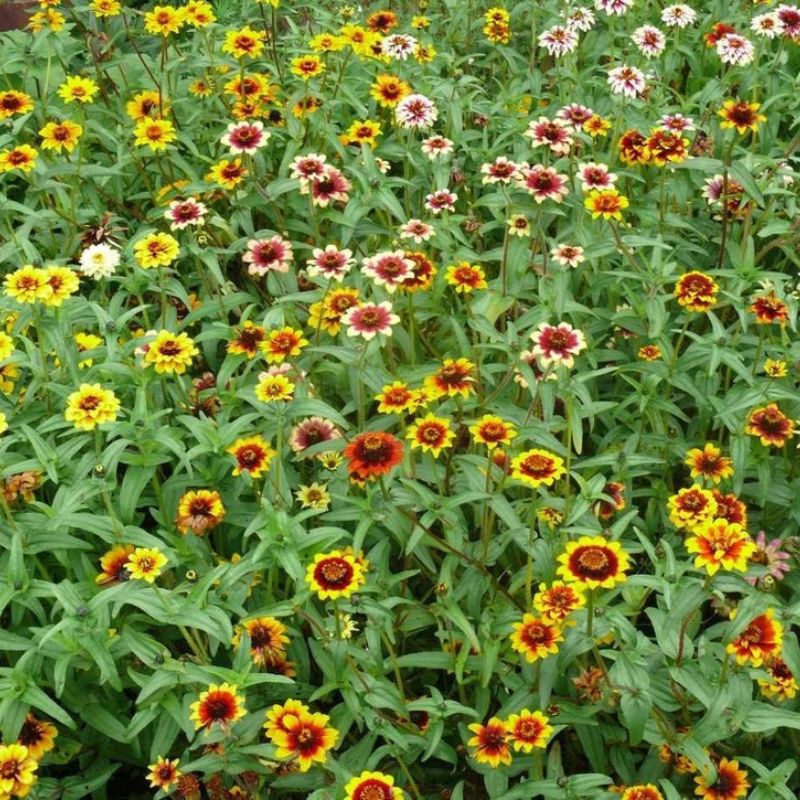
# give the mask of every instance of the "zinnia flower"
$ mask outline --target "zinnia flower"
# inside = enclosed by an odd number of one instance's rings
[[[762,444],[766,446],[784,447],[787,441],[791,439],[795,432],[795,422],[785,415],[775,403],[771,403],[766,406],[754,409],[749,413],[745,427],[745,432],[750,435],[759,437]]]
[[[543,617],[536,617],[531,614],[524,614],[522,621],[513,625],[514,630],[510,637],[512,649],[523,654],[527,662],[531,663],[549,656],[558,652],[558,644],[563,641],[563,634],[559,623]]]
[[[536,748],[545,748],[553,732],[553,727],[549,724],[549,720],[542,712],[523,709],[517,714],[511,714],[505,722],[508,733],[508,740],[516,751],[530,753]]]
[[[506,723],[498,717],[492,717],[486,724],[474,723],[469,725],[468,729],[475,734],[467,743],[473,749],[473,756],[476,762],[488,764],[494,769],[502,765],[510,765],[512,761],[512,755],[507,741],[508,731]]]
[[[564,553],[558,556],[559,565],[557,572],[567,582],[577,582],[590,589],[601,588],[613,588],[627,580],[626,572],[630,567],[629,557],[618,542],[609,540],[602,536],[582,536],[576,541],[568,542]]]
[[[696,785],[695,794],[704,800],[735,800],[746,796],[750,787],[747,771],[739,769],[739,761],[731,760],[723,757],[717,765],[717,776],[714,782],[709,782],[708,778],[701,774],[694,777]]]
[[[237,686],[227,683],[209,685],[208,690],[201,692],[197,701],[191,704],[191,712],[190,719],[194,721],[196,730],[204,729],[208,730],[216,724],[225,729],[246,715],[243,698],[237,694]]]
[[[120,402],[112,390],[103,388],[98,384],[82,384],[78,390],[69,395],[65,415],[66,420],[73,423],[77,429],[91,431],[98,425],[115,421],[120,408]]]
[[[400,463],[403,457],[403,443],[390,433],[377,431],[358,434],[343,450],[343,454],[348,461],[348,472],[359,480],[367,480],[390,472],[392,468]]]

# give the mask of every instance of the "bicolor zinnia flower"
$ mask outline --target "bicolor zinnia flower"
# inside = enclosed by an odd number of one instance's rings
[[[150,781],[150,787],[160,789],[165,792],[169,791],[173,784],[177,783],[182,774],[178,767],[180,760],[176,759],[171,760],[160,755],[154,764],[149,765],[150,772],[146,775],[146,779]]]
[[[691,467],[690,475],[694,479],[701,477],[707,478],[717,485],[722,480],[733,475],[733,462],[729,457],[722,455],[722,450],[711,443],[706,443],[702,449],[694,448],[688,452],[684,463]]]
[[[363,771],[360,775],[351,779],[345,786],[346,800],[403,800],[404,796],[402,790],[395,786],[393,777],[380,772]]]
[[[492,717],[486,724],[474,723],[469,725],[468,729],[475,735],[469,739],[467,743],[473,750],[473,757],[477,763],[489,764],[493,769],[502,765],[510,765],[512,761],[512,755],[507,741],[508,731],[506,723],[498,717]]]
[[[757,323],[764,325],[778,323],[781,327],[785,326],[789,318],[787,304],[775,295],[774,290],[753,297],[751,304],[748,309],[751,313],[755,314]]]
[[[234,456],[236,464],[231,475],[237,476],[247,471],[251,478],[259,478],[265,472],[269,470],[271,460],[275,457],[276,453],[262,436],[258,435],[251,436],[238,439],[225,451]]]
[[[638,784],[636,785],[627,787],[622,794],[621,800],[664,800],[662,793],[654,784]]]
[[[66,103],[76,102],[85,103],[91,103],[95,94],[99,91],[99,87],[92,79],[79,76],[67,76],[65,80],[58,89],[58,96]]]
[[[228,159],[222,159],[211,167],[205,178],[208,181],[212,181],[217,183],[226,189],[231,190],[235,189],[239,184],[243,182],[248,173],[247,169],[243,164],[241,158],[236,158],[232,160]]]
[[[400,414],[414,411],[418,403],[418,396],[417,392],[408,388],[407,384],[401,381],[396,381],[391,384],[385,385],[382,390],[375,398],[379,402],[378,411],[381,413],[396,413]]]
[[[446,418],[438,417],[429,412],[427,415],[414,421],[409,427],[406,433],[406,438],[410,440],[412,449],[420,448],[425,452],[430,452],[433,457],[438,457],[442,450],[451,447],[455,437],[455,433],[450,427],[450,421]]]
[[[745,629],[726,646],[726,653],[735,656],[738,664],[743,665],[748,663],[754,667],[759,667],[781,653],[783,638],[783,625],[775,619],[774,610],[770,609],[752,620]]]
[[[601,492],[610,499],[600,499],[593,504],[593,512],[602,520],[609,520],[617,513],[625,509],[626,503],[624,495],[625,485],[615,481],[607,481]]]
[[[120,408],[120,402],[112,390],[102,388],[100,384],[82,384],[78,390],[69,395],[65,415],[65,419],[79,429],[89,431],[102,424],[115,421]]]
[[[680,305],[691,311],[704,312],[711,308],[715,304],[719,289],[718,284],[708,275],[699,271],[690,271],[679,278],[674,287],[674,295]]]
[[[445,272],[445,281],[455,288],[456,293],[463,294],[468,294],[476,290],[482,289],[486,289],[488,285],[485,279],[485,272],[480,266],[469,264],[466,260],[456,264],[448,266]]]
[[[791,439],[795,432],[795,422],[783,413],[775,403],[771,403],[766,406],[753,409],[748,416],[745,428],[747,434],[758,437],[764,446],[784,447],[787,441]]]
[[[526,660],[531,663],[557,653],[559,642],[563,641],[563,633],[560,624],[548,618],[535,616],[527,613],[523,615],[522,621],[513,625],[513,631],[510,637],[512,649],[523,654]]]
[[[259,121],[249,122],[232,123],[228,125],[227,131],[221,138],[220,142],[227,147],[232,154],[237,155],[244,153],[251,154],[256,153],[261,147],[265,146],[271,134],[264,130],[263,123]]]
[[[335,244],[329,244],[324,249],[314,248],[312,252],[313,257],[306,262],[308,274],[313,277],[321,277],[341,282],[355,263],[352,251],[345,248],[339,249]]]
[[[252,240],[247,241],[247,250],[242,259],[248,266],[248,272],[252,275],[264,275],[271,271],[282,273],[288,272],[294,257],[292,243],[278,234],[268,239]]]
[[[759,688],[764,696],[782,701],[792,699],[796,696],[800,686],[788,666],[782,658],[777,657],[765,668],[770,676],[769,680],[758,679]]]
[[[179,242],[169,234],[161,232],[155,232],[146,235],[137,242],[134,247],[134,255],[139,266],[144,269],[167,266],[171,264],[179,256]]]
[[[392,336],[392,327],[400,322],[400,317],[392,312],[392,303],[385,301],[380,303],[368,302],[350,308],[342,317],[342,322],[347,328],[347,336],[352,337],[359,336],[368,341],[380,334],[387,336]]]
[[[469,429],[476,443],[484,444],[490,452],[500,444],[508,446],[517,435],[516,426],[496,415],[486,414],[474,423]]]
[[[128,569],[128,564],[130,556],[134,551],[133,545],[121,545],[111,549],[101,557],[100,562],[101,573],[96,576],[95,581],[97,585],[104,586],[112,585],[130,580],[130,573]]]
[[[266,336],[266,331],[264,327],[256,324],[251,320],[246,320],[239,329],[236,334],[235,338],[228,343],[227,348],[227,353],[245,355],[249,358],[254,358],[259,352],[260,345]]]
[[[319,713],[300,712],[302,713],[285,715],[282,721],[282,727],[273,730],[270,736],[276,747],[276,756],[281,759],[293,759],[302,773],[308,771],[314,763],[324,763],[327,758],[328,751],[334,747],[339,735],[336,729],[328,726],[329,716]]]
[[[241,647],[242,635],[246,631],[250,641],[250,655],[254,665],[267,665],[284,656],[286,646],[290,641],[286,633],[286,627],[278,620],[272,617],[259,617],[250,620],[246,620],[239,625],[233,639],[232,645],[237,648]]]
[[[265,403],[282,402],[287,402],[292,400],[296,386],[285,374],[278,373],[263,372],[259,374],[259,379],[254,391],[256,398]]]
[[[510,715],[506,721],[507,734],[508,740],[517,752],[531,753],[535,748],[545,748],[553,732],[553,728],[549,723],[549,719],[542,712],[523,709],[517,714]]]
[[[584,201],[584,207],[591,212],[593,220],[601,217],[606,220],[613,219],[618,220],[622,220],[622,212],[629,207],[629,201],[627,197],[619,193],[618,189],[612,188],[611,189],[597,190],[591,191]]]
[[[758,112],[760,107],[759,103],[750,103],[745,101],[727,100],[718,114],[724,120],[719,124],[723,128],[735,128],[739,134],[745,134],[748,130],[756,131],[760,123],[766,121],[766,117]]]
[[[67,120],[59,122],[49,122],[40,129],[39,134],[42,139],[42,148],[48,150],[72,152],[76,146],[83,131],[82,126]]]
[[[33,109],[34,106],[33,99],[26,93],[14,90],[0,91],[0,120],[7,119],[16,114],[23,114]]]
[[[704,489],[696,483],[690,487],[681,489],[668,499],[669,519],[678,528],[686,528],[691,531],[704,522],[717,517],[717,503],[712,492]]]
[[[343,451],[343,455],[348,461],[348,473],[360,480],[368,480],[387,473],[402,461],[404,451],[402,442],[390,433],[377,431],[358,434],[354,439],[347,444]]]
[[[169,143],[173,142],[177,137],[177,133],[171,121],[164,119],[145,118],[137,122],[134,131],[134,144],[138,146],[146,146],[155,152],[164,151]]]
[[[765,576],[774,581],[782,580],[790,571],[791,555],[781,548],[785,545],[779,537],[768,541],[765,533],[762,529],[757,535],[754,541],[755,551],[749,556],[749,564],[762,566],[767,571]],[[752,585],[758,585],[765,578],[754,576],[749,576],[745,579]]]
[[[27,747],[18,743],[14,743],[7,745],[0,745],[0,796],[9,797],[24,797],[29,794],[33,785],[36,781],[35,773],[38,767],[38,763],[30,754]]]
[[[176,520],[176,526],[183,535],[190,531],[196,535],[203,535],[218,525],[225,516],[225,510],[219,492],[207,490],[192,490],[183,494],[179,501]]]
[[[362,272],[373,280],[375,284],[382,287],[391,294],[409,278],[413,275],[414,262],[408,258],[402,250],[380,252],[373,256],[364,259],[362,263]]]
[[[301,453],[308,448],[323,442],[329,442],[341,438],[341,433],[332,422],[321,417],[315,416],[303,420],[293,428],[289,438],[289,444],[294,452]]]
[[[223,52],[227,53],[238,59],[249,57],[255,58],[259,56],[263,49],[266,36],[265,31],[258,31],[253,29],[246,25],[243,29],[227,31],[225,37],[225,41],[222,48]]]
[[[129,556],[126,568],[130,575],[130,579],[143,580],[148,583],[154,583],[155,579],[161,575],[162,568],[167,564],[167,559],[161,551],[157,548],[140,548],[135,549]]]
[[[225,729],[246,715],[243,698],[237,694],[237,686],[227,683],[209,685],[208,690],[201,692],[198,699],[190,705],[191,712],[190,719],[194,721],[196,730],[204,729],[208,730],[216,724]]]
[[[549,586],[543,582],[539,586],[539,591],[533,596],[533,606],[543,617],[562,624],[572,613],[586,605],[586,598],[583,586],[579,584],[568,584],[561,581],[555,581]]]
[[[296,358],[309,343],[304,337],[302,331],[294,329],[288,325],[282,328],[269,331],[260,346],[260,350],[268,363],[282,363],[288,358]]]
[[[609,540],[602,536],[582,536],[576,541],[567,542],[564,553],[558,556],[559,565],[557,572],[568,583],[577,582],[589,589],[602,588],[613,588],[627,580],[626,572],[630,567],[629,556],[622,548],[619,542]]]
[[[433,399],[459,396],[467,399],[475,390],[475,365],[469,359],[463,358],[454,359],[448,358],[443,361],[442,366],[424,380],[424,386]]]
[[[545,323],[541,323],[536,331],[531,332],[530,337],[534,344],[532,351],[543,366],[547,367],[552,364],[563,364],[570,369],[574,363],[574,356],[586,349],[586,341],[581,331],[573,328],[569,323],[562,322],[555,326]]]
[[[425,96],[420,94],[408,94],[395,107],[395,118],[400,127],[418,129],[431,127],[438,117],[438,112],[433,102]]]
[[[693,529],[692,534],[686,541],[687,552],[696,554],[694,564],[697,569],[705,569],[709,575],[715,575],[721,568],[730,571],[747,572],[748,561],[757,548],[743,527],[735,523],[730,523],[723,519],[712,519],[704,522]]]
[[[563,460],[558,456],[546,450],[534,448],[521,453],[512,460],[510,471],[511,477],[535,489],[542,485],[549,486],[566,474]]]
[[[52,724],[44,720],[39,719],[29,712],[26,716],[19,733],[17,743],[27,748],[29,757],[37,761],[41,760],[44,755],[55,747],[54,741],[58,734],[57,728]]]
[[[362,564],[351,553],[335,550],[329,553],[316,555],[313,563],[308,566],[305,578],[310,587],[321,600],[347,598],[359,589],[366,581]]]
[[[569,192],[569,176],[557,172],[555,168],[536,164],[531,166],[521,165],[517,176],[515,180],[518,187],[526,191],[538,205],[547,200],[552,200],[557,203],[561,203]]]
[[[0,173],[9,172],[16,169],[26,173],[32,172],[36,165],[37,151],[26,143],[9,149],[0,150]]]
[[[702,774],[695,776],[694,780],[697,785],[694,793],[704,800],[737,800],[746,796],[750,787],[747,771],[739,769],[739,761],[731,760],[723,757],[717,765],[717,778],[712,782]]]

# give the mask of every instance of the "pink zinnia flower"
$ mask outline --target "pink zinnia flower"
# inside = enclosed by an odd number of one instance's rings
[[[264,146],[270,137],[270,133],[263,129],[263,123],[259,121],[249,122],[231,123],[228,127],[227,133],[221,137],[221,142],[228,147],[231,153],[236,154],[246,153],[251,154],[256,152],[259,148]]]
[[[790,570],[789,562],[791,558],[790,554],[782,550],[783,542],[776,538],[768,542],[764,531],[760,531],[754,540],[757,550],[750,558],[749,562],[766,568],[766,575],[758,576],[749,576],[745,579],[752,585],[756,585],[766,577],[770,576],[775,580],[782,580]]]
[[[242,259],[249,265],[248,272],[253,275],[264,275],[270,271],[284,273],[288,272],[293,256],[292,243],[277,234],[270,239],[250,240],[247,244],[248,250]]]
[[[453,141],[445,137],[438,135],[434,135],[424,140],[421,145],[422,152],[427,155],[430,160],[434,160],[438,158],[442,158],[452,153],[454,145]]]
[[[360,336],[368,341],[380,334],[392,336],[392,327],[400,322],[400,318],[392,312],[392,304],[386,301],[377,304],[370,302],[350,308],[342,317],[343,324],[347,326],[347,335],[351,337]]]
[[[533,147],[548,146],[555,155],[568,155],[573,141],[566,122],[558,118],[552,121],[542,115],[537,121],[531,122],[523,135],[530,138]]]
[[[414,261],[405,257],[403,250],[380,252],[373,256],[364,259],[362,263],[362,272],[373,280],[376,285],[385,287],[386,291],[392,293],[407,279],[413,275]]]
[[[341,438],[341,433],[333,423],[321,417],[314,416],[300,422],[293,428],[289,439],[289,443],[293,451],[300,452],[316,444]]]
[[[181,201],[177,200],[170,203],[168,210],[164,214],[165,218],[170,221],[170,228],[173,230],[182,230],[190,225],[202,225],[204,222],[204,218],[207,213],[207,208],[204,204],[197,201],[192,196]]]
[[[485,184],[494,184],[499,183],[508,184],[517,176],[520,165],[504,156],[499,156],[495,161],[482,164],[481,171],[483,175],[482,182]]]
[[[434,227],[418,219],[411,219],[400,227],[400,239],[412,239],[417,243],[421,243],[430,239],[434,234]]]
[[[593,162],[589,162],[579,166],[579,178],[583,192],[585,192],[595,189],[605,189],[612,188],[618,177],[615,173],[611,173],[607,165]]]
[[[535,342],[531,352],[537,356],[543,366],[547,367],[553,363],[561,363],[570,369],[575,361],[573,357],[586,348],[586,342],[581,331],[574,329],[569,323],[563,322],[555,326],[545,323],[541,323],[538,329],[530,334],[530,338]]]
[[[422,94],[411,94],[404,98],[395,108],[395,119],[404,128],[428,128],[438,119],[438,112],[433,102]]]
[[[433,213],[438,214],[445,210],[450,211],[455,211],[455,203],[459,197],[455,194],[445,189],[441,189],[431,194],[426,195],[425,202],[425,207]]]
[[[553,200],[558,203],[562,202],[568,191],[567,183],[568,179],[566,175],[558,173],[554,168],[541,165],[535,165],[522,168],[517,179],[517,185],[528,192],[534,199],[536,203],[541,203],[548,199]]]
[[[311,180],[311,192],[313,205],[324,208],[328,206],[330,202],[337,202],[346,203],[349,199],[348,193],[351,188],[351,184],[338,169],[328,166],[322,175]]]
[[[352,251],[348,249],[340,249],[330,243],[325,249],[315,248],[312,252],[313,257],[306,262],[308,274],[314,277],[319,276],[340,282],[356,262],[352,257]]]

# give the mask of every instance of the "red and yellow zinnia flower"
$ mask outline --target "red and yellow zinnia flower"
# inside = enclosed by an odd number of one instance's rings
[[[227,683],[211,684],[206,691],[201,692],[197,701],[191,704],[191,712],[190,719],[194,720],[196,730],[205,728],[207,730],[216,725],[226,729],[232,724],[245,716],[247,712],[244,706],[244,699],[237,694],[237,686]]]
[[[468,726],[469,730],[475,734],[467,743],[473,750],[473,757],[477,763],[487,764],[493,768],[498,768],[501,764],[510,765],[512,761],[512,754],[507,740],[508,730],[505,722],[497,717],[492,717],[486,724],[474,723]]]
[[[524,614],[522,621],[513,625],[514,629],[510,637],[512,649],[523,654],[528,662],[533,662],[558,652],[558,643],[563,641],[563,633],[560,625],[551,619],[543,617],[536,617],[531,614]]]
[[[557,558],[560,565],[556,571],[568,583],[574,582],[582,584],[590,589],[601,588],[612,588],[628,580],[626,572],[630,567],[629,557],[618,542],[608,540],[602,536],[582,536],[576,541],[568,542],[564,553]]]
[[[756,550],[756,546],[742,526],[735,523],[730,523],[723,519],[712,519],[702,523],[693,530],[693,535],[686,540],[686,548],[688,552],[697,554],[694,563],[697,569],[705,568],[709,575],[715,575],[720,568],[731,571],[746,572],[748,567],[748,560]]]

